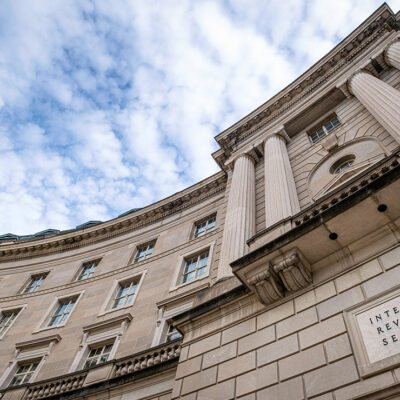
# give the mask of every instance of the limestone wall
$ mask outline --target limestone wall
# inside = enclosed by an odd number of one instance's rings
[[[361,305],[378,295],[398,289],[400,282],[400,248],[396,246],[344,272],[316,272],[315,280],[321,282],[266,309],[259,306],[248,297],[229,304],[220,314],[221,321],[216,322],[216,313],[204,315],[202,322],[190,327],[183,346],[172,398],[205,400],[210,399],[271,399],[296,400],[300,399],[337,400],[347,400],[400,383],[400,368],[395,367],[384,370],[371,377],[362,376],[354,355],[355,342],[351,340],[345,310],[356,305]],[[330,279],[321,279],[328,274],[332,275]]]
[[[165,332],[158,333],[159,339],[155,338],[157,321],[160,317],[156,303],[167,298],[193,292],[199,287],[205,287],[215,281],[224,219],[224,194],[221,193],[189,209],[171,216],[157,223],[119,237],[88,246],[79,247],[75,250],[56,254],[0,264],[0,311],[20,307],[24,307],[10,328],[0,341],[0,377],[14,357],[17,343],[36,339],[55,334],[60,335],[61,339],[52,349],[35,380],[41,380],[71,372],[72,363],[80,347],[84,334],[82,327],[101,322],[129,313],[133,317],[122,337],[115,354],[115,359],[144,350],[165,340]],[[177,271],[182,263],[183,257],[212,246],[210,274],[185,286],[174,288]],[[112,295],[111,290],[116,281],[145,273],[133,306],[111,310],[106,305]],[[82,294],[65,327],[46,329],[45,320],[57,297]],[[215,213],[218,215],[216,229],[203,237],[193,239],[194,222]],[[154,251],[150,258],[137,264],[133,263],[137,245],[156,239]],[[83,281],[76,282],[76,277],[84,261],[101,259],[93,277]],[[22,294],[21,291],[28,282],[31,276],[41,272],[49,272],[38,292]],[[183,301],[190,308],[190,296]]]

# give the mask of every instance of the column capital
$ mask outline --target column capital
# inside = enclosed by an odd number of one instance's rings
[[[395,37],[392,41],[388,43],[383,51],[383,57],[384,61],[387,65],[391,67],[398,68],[398,64],[395,63],[393,59],[389,54],[390,51],[393,51],[397,53],[397,58],[398,60],[398,55],[400,48],[400,38],[399,36]]]
[[[364,68],[358,70],[348,77],[345,84],[349,93],[354,96],[355,95],[352,88],[352,84],[353,80],[356,76],[363,75],[368,75],[374,77],[374,75],[368,70]]]
[[[233,170],[235,165],[236,161],[242,157],[248,158],[253,164],[254,166],[257,160],[256,154],[255,156],[253,153],[253,148],[245,152],[235,155],[228,160],[227,161],[225,164],[229,170]]]
[[[285,129],[283,125],[282,125],[278,127],[265,135],[264,142],[265,143],[269,138],[274,137],[278,137],[284,140],[286,144],[290,142],[290,138],[286,132]]]

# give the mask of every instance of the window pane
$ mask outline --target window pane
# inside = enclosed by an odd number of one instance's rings
[[[188,274],[184,275],[183,283],[188,282],[194,279],[195,277],[195,272],[191,272]]]
[[[191,271],[195,270],[196,266],[196,262],[192,263],[188,262],[185,269],[185,273],[191,272]]]
[[[113,308],[115,308],[123,306],[124,302],[124,298],[118,298],[120,299],[116,299],[114,302]]]
[[[140,247],[137,249],[137,253],[134,262],[136,263],[141,261],[150,257],[153,251],[154,245],[154,243],[151,243]]]
[[[208,255],[204,255],[200,258],[199,263],[199,268],[203,267],[203,266],[207,265],[208,259]]]
[[[21,384],[26,383],[30,381],[32,376],[38,365],[38,361],[33,363],[21,365],[18,367],[17,371],[14,376],[10,383],[10,386],[20,385]]]
[[[0,320],[0,335],[4,332],[5,332],[15,319],[19,312],[19,309],[18,311],[4,312],[1,317]]]
[[[326,124],[325,127],[326,128],[328,132],[332,129],[333,129],[334,126],[332,126],[334,125],[330,122]]]
[[[97,261],[93,261],[83,264],[80,274],[78,278],[78,282],[80,280],[84,280],[92,277],[95,271],[100,260],[95,260]]]
[[[104,351],[104,353],[110,353],[111,350],[113,345],[111,344],[107,345],[106,344]]]
[[[196,227],[194,237],[196,238],[201,236],[209,232],[214,229],[215,223],[215,217],[212,217],[202,222],[196,224]]]
[[[128,305],[132,303],[133,301],[134,296],[133,295],[129,295],[127,298],[126,303],[126,305]]]

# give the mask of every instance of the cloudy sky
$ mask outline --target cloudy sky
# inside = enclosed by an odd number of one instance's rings
[[[267,100],[320,58],[372,13],[382,2],[374,0],[187,0],[76,1],[70,0],[2,0],[0,6],[0,233],[29,234],[48,228],[69,229],[89,220],[106,220],[132,208],[144,206],[182,189],[218,171],[218,167],[210,155],[217,147],[214,136]],[[392,0],[388,3],[396,13],[400,8],[400,0]]]

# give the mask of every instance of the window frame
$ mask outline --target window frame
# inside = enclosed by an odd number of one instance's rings
[[[113,312],[131,307],[133,307],[135,303],[148,270],[143,270],[130,275],[119,279],[115,279],[101,308],[98,316],[101,316]],[[112,306],[116,298],[116,296],[120,288],[121,284],[126,282],[133,281],[137,278],[137,287],[131,303],[127,305],[122,306],[113,308]]]
[[[100,263],[102,259],[100,258],[98,259],[90,260],[82,262],[82,263],[79,268],[77,273],[75,276],[73,281],[78,282],[85,281],[88,279],[92,278]],[[95,263],[97,263],[93,272],[92,275],[84,279],[80,279],[80,278],[82,275],[82,273],[87,266]]]
[[[113,309],[125,308],[132,305],[137,291],[140,279],[140,277],[138,281],[136,278],[121,282],[120,281],[117,287],[117,291],[113,299],[111,307]],[[122,298],[122,305],[117,305]],[[124,292],[126,288],[128,291]],[[128,301],[129,298],[131,298],[129,302]]]
[[[206,217],[199,220],[194,223],[193,231],[191,236],[194,240],[195,239],[201,238],[212,232],[216,230],[217,217],[217,213],[212,213],[214,214],[211,214]],[[197,235],[197,229],[202,223],[206,222],[206,227],[204,233],[200,235]],[[208,222],[212,219],[214,219],[214,224],[212,229],[211,230],[207,230]]]
[[[73,361],[68,372],[71,373],[83,369],[87,359],[91,347],[99,346],[103,344],[113,343],[113,346],[110,352],[107,362],[108,362],[114,359],[121,339],[133,318],[129,312],[124,314],[101,322],[100,321],[82,328],[83,330],[83,335],[81,343]]]
[[[182,277],[182,285],[199,279],[206,273],[207,269],[209,255],[209,249],[204,251],[194,255],[191,257],[186,257],[184,260],[184,264],[181,275]],[[205,265],[200,265],[201,261],[206,254],[207,261]],[[185,280],[185,278],[194,273],[194,278],[189,280]],[[195,265],[194,269],[186,269],[191,265]],[[205,272],[201,274],[198,273],[202,270],[205,270]]]
[[[42,272],[31,274],[28,281],[26,281],[19,293],[22,294],[27,294],[36,293],[40,288],[47,277],[49,275],[50,271],[44,271]],[[36,286],[37,289],[28,292],[27,290],[32,284],[35,278],[37,278],[38,277],[44,277],[41,282],[40,285]]]
[[[209,277],[214,252],[215,240],[214,241],[199,248],[186,253],[182,254],[178,257],[178,261],[175,269],[169,291],[170,292],[174,291],[185,286],[190,285],[203,280]],[[186,260],[201,254],[208,250],[208,260],[206,266],[206,272],[202,275],[192,280],[187,282],[183,282],[183,272],[186,264]]]
[[[37,328],[34,333],[47,330],[61,328],[65,326],[76,308],[80,300],[85,292],[85,290],[76,292],[66,295],[61,296],[57,296],[53,301],[49,307],[44,317],[40,322]],[[49,324],[55,313],[59,307],[61,302],[67,300],[76,298],[76,300],[67,317],[63,323],[56,325],[50,326]]]
[[[167,322],[166,324],[166,328],[164,337],[164,341],[165,343],[169,343],[182,338],[183,336],[173,325],[173,324]],[[177,334],[180,336],[173,339],[171,341],[170,337]],[[174,332],[169,332],[171,328],[174,329]]]
[[[82,361],[83,361],[82,369],[84,369],[96,367],[106,363],[112,359],[111,356],[115,353],[114,349],[116,342],[116,337],[114,337],[114,338],[106,340],[107,341],[96,342],[92,344],[87,344],[87,348]],[[93,365],[87,366],[86,365],[90,357],[90,353],[94,350],[100,348],[100,347],[104,349],[106,346],[110,346],[111,345],[110,349],[107,355],[107,360]],[[96,357],[94,356],[90,358],[94,359]],[[104,353],[101,353],[100,356],[101,357]]]
[[[306,130],[307,135],[312,146],[313,145],[319,142],[330,134],[340,126],[343,125],[341,121],[338,117],[336,113],[329,113],[327,117],[321,118],[319,122],[315,124],[310,128]],[[319,136],[317,140],[313,141],[312,136],[322,129],[324,136]],[[328,130],[327,125],[331,124],[332,128]],[[338,122],[336,124],[332,124],[332,121],[336,121]]]
[[[38,359],[29,360],[25,361],[17,362],[14,373],[11,377],[10,381],[7,386],[7,387],[11,388],[15,387],[32,382],[33,378],[37,375],[37,371],[40,365],[42,359],[38,357]],[[36,366],[32,373],[27,381],[24,381],[18,384],[12,384],[13,381],[18,374],[18,370],[22,367],[26,365],[30,365],[31,366],[33,365],[36,364]],[[25,376],[27,375],[26,373]]]
[[[355,166],[356,159],[356,155],[354,154],[348,154],[339,158],[330,166],[329,170],[330,174],[335,175],[340,175],[345,171],[352,167],[354,164]]]
[[[59,342],[62,338],[58,335],[52,335],[40,338],[18,343],[15,344],[15,350],[13,358],[8,364],[8,365],[4,371],[0,376],[0,389],[7,388],[15,375],[19,365],[39,361],[39,364],[31,377],[29,382],[35,382],[36,377],[55,344]],[[11,386],[13,387],[17,387],[21,385]]]
[[[0,321],[3,317],[4,313],[5,313],[11,312],[19,310],[17,314],[10,324],[11,325],[8,325],[4,331],[0,333],[0,339],[1,341],[16,321],[26,307],[27,306],[25,303],[24,305],[14,306],[12,307],[0,308]]]
[[[149,259],[153,255],[156,243],[156,239],[148,241],[136,246],[134,254],[132,261],[132,264],[138,264],[144,261]],[[151,245],[153,246],[150,255],[146,256],[143,258],[139,260],[139,254],[141,250],[141,249],[146,248],[146,253]]]

